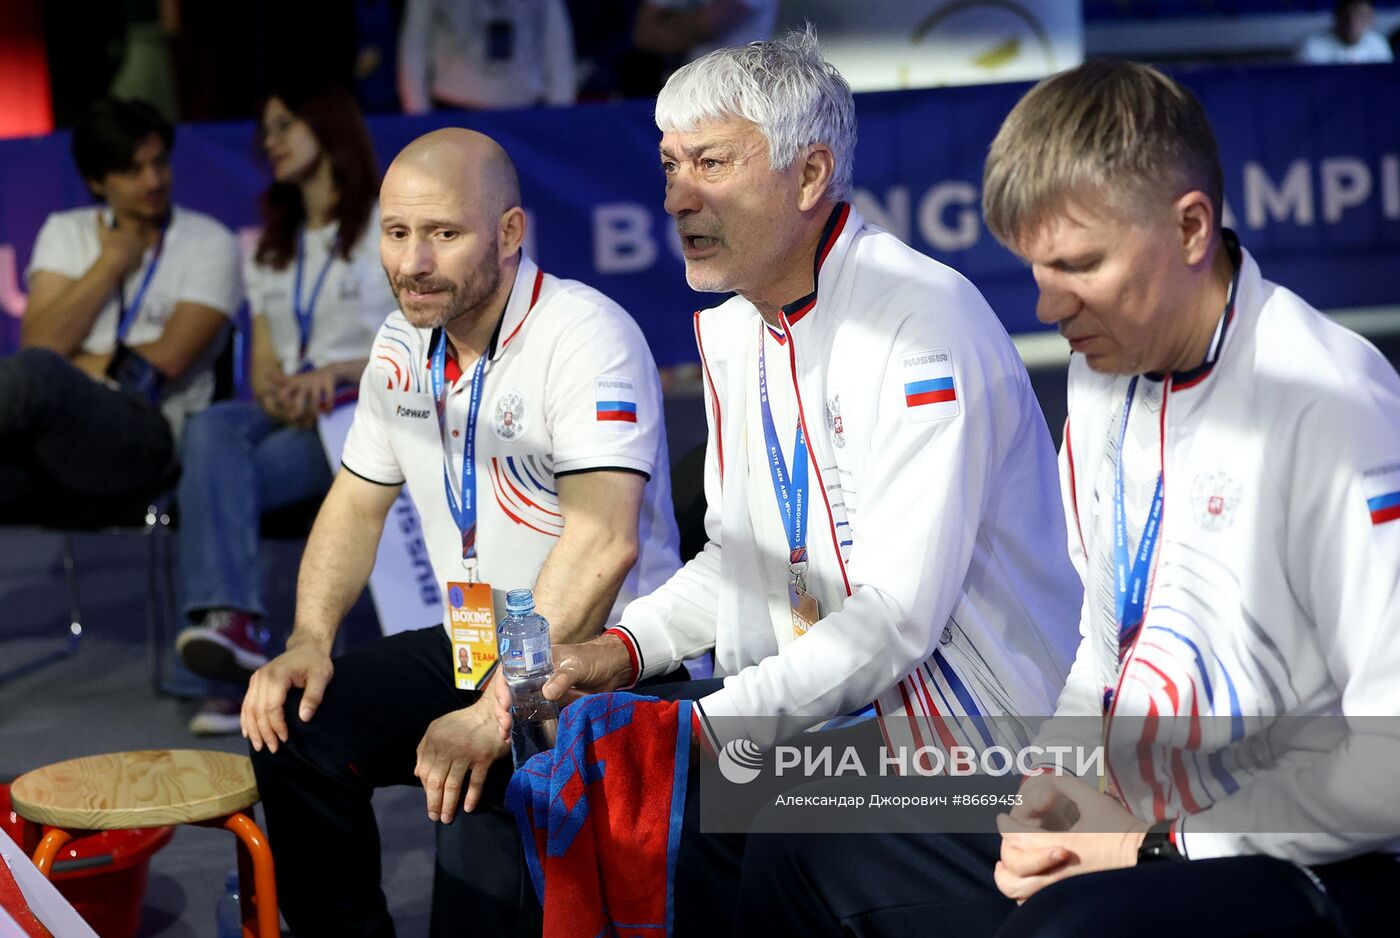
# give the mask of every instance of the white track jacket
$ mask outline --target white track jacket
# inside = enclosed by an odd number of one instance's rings
[[[1107,735],[1110,782],[1136,816],[1152,820],[1177,817],[1177,843],[1190,858],[1262,853],[1311,865],[1382,848],[1400,836],[1400,474],[1400,378],[1372,345],[1321,315],[1291,292],[1263,279],[1255,262],[1227,232],[1227,244],[1240,262],[1233,297],[1206,363],[1189,373],[1169,376],[1161,419],[1164,497],[1161,528],[1143,623],[1119,670],[1113,575],[1113,456],[1129,377],[1093,374],[1078,354],[1071,361],[1061,472],[1071,555],[1086,580],[1081,646],[1046,737],[1084,735],[1087,725]],[[1105,688],[1115,688],[1113,707],[1103,721],[1103,701]]]
[[[762,334],[757,309],[739,296],[694,316],[707,400],[707,547],[659,590],[628,605],[617,630],[629,643],[643,678],[712,649],[725,687],[699,701],[700,724],[717,747],[740,735],[766,746],[819,720],[874,706],[892,746],[982,746],[990,743],[988,725],[965,716],[1049,714],[1072,656],[1080,589],[1060,542],[1065,530],[1055,493],[1052,443],[1023,365],[998,320],[976,289],[955,271],[918,253],[841,203],[833,213],[818,252],[815,293],[784,308],[782,359],[769,355],[768,381],[792,383],[810,454],[811,554],[806,581],[824,616],[800,639],[770,618],[762,569],[787,571],[788,543],[755,534],[745,435],[763,432],[744,418],[758,390],[753,368]],[[756,484],[773,499],[767,476]]]

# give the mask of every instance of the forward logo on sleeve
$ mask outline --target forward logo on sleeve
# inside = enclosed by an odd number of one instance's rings
[[[525,433],[527,426],[527,415],[522,393],[516,388],[508,388],[497,397],[494,408],[492,426],[493,431],[500,440],[508,442],[516,440]]]
[[[909,417],[916,422],[924,422],[955,417],[961,412],[952,357],[947,347],[913,353],[902,356],[902,376],[904,400]]]
[[[637,396],[634,383],[631,378],[624,375],[600,375],[595,378],[595,414],[597,423],[603,426],[619,429],[634,429],[638,422],[637,403]]]
[[[1400,519],[1400,460],[1395,460],[1378,466],[1363,473],[1363,491],[1367,501],[1367,509],[1373,526]]]

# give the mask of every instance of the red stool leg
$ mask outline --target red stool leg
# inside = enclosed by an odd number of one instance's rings
[[[32,861],[40,873],[48,879],[51,875],[51,867],[58,853],[74,837],[68,832],[57,827],[49,828],[41,840],[32,857]]]
[[[245,814],[235,813],[223,818],[221,826],[234,833],[238,840],[238,855],[243,917],[243,930],[245,938],[276,938],[281,934],[272,854],[265,836],[258,826]],[[253,889],[247,889],[250,881]]]
[[[240,907],[242,931],[242,938],[259,938],[265,933],[257,921],[257,912],[259,895],[256,888],[256,877],[251,854],[241,839],[236,839],[235,844],[240,890]]]

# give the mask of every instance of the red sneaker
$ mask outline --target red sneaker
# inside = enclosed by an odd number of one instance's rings
[[[268,633],[254,616],[234,610],[218,609],[206,612],[202,624],[184,629],[177,636],[175,647],[186,667],[196,674],[210,679],[245,685],[254,671],[268,663]]]

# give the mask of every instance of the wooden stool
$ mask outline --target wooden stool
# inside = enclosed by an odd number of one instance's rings
[[[90,756],[52,764],[21,775],[10,788],[14,808],[21,817],[49,826],[33,857],[34,865],[47,877],[59,850],[79,832],[189,824],[227,829],[236,835],[244,938],[276,938],[280,932],[272,856],[264,834],[243,811],[259,800],[250,760],[244,756],[204,750],[149,750]]]

